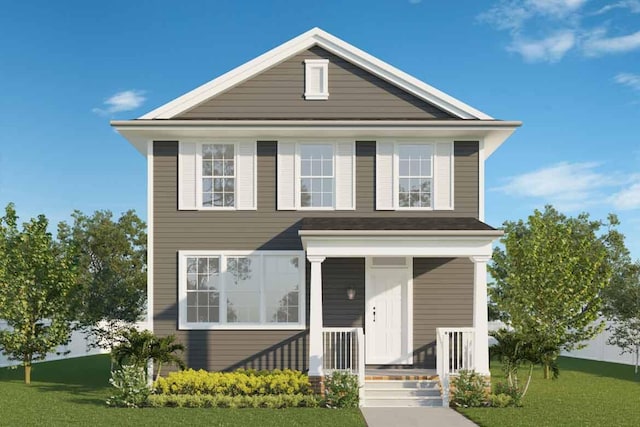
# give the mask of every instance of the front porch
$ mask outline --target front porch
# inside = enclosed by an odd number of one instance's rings
[[[420,387],[430,385],[428,381],[441,381],[443,390],[448,390],[448,377],[463,369],[471,369],[489,376],[487,318],[486,263],[490,259],[491,242],[501,233],[474,219],[488,229],[451,229],[443,230],[425,229],[425,222],[421,221],[421,229],[364,230],[344,229],[313,229],[309,221],[299,232],[310,264],[309,333],[309,375],[316,384],[322,382],[325,375],[337,370],[346,370],[358,375],[362,386],[361,393],[366,393],[368,382],[391,381],[413,382],[415,392],[422,396]],[[324,287],[336,288],[330,298],[341,291],[335,284],[333,268],[337,259],[360,259],[364,265],[363,285],[354,286],[342,281],[344,300],[358,299],[359,306],[349,308],[348,304],[325,302],[329,295]],[[324,311],[336,312],[336,305],[346,306],[342,311],[350,313],[339,318],[324,315]]]

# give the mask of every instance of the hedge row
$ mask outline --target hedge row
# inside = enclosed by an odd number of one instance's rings
[[[320,404],[320,398],[313,395],[291,394],[269,395],[241,396],[217,395],[191,395],[187,394],[177,395],[164,394],[162,395],[149,395],[147,402],[148,406],[153,407],[175,407],[198,408],[270,408],[275,409],[291,407],[318,407]]]
[[[307,376],[298,371],[290,370],[274,370],[270,371],[242,370],[231,372],[210,372],[203,370],[188,369],[183,371],[173,372],[166,377],[159,378],[154,384],[155,393],[163,395],[210,395],[243,396],[290,395],[305,395],[312,394],[311,385]]]

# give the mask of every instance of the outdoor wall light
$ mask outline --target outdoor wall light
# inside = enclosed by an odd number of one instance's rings
[[[356,296],[356,292],[355,288],[351,287],[350,286],[347,290],[347,296],[349,300],[354,300],[355,296]]]

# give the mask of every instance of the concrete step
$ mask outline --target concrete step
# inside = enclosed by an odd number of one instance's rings
[[[440,398],[441,396],[439,389],[395,388],[373,389],[365,388],[365,398],[393,398],[402,399],[406,397],[433,397]]]
[[[394,397],[390,398],[371,398],[367,397],[365,392],[364,406],[367,407],[442,407],[442,399],[438,397],[408,397],[400,399]]]
[[[382,389],[396,389],[400,388],[413,389],[418,389],[439,390],[439,381],[429,380],[365,380],[365,390]]]

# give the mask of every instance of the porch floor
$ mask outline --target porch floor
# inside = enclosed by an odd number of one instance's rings
[[[433,380],[439,378],[435,369],[403,369],[381,368],[365,368],[365,380]]]

